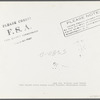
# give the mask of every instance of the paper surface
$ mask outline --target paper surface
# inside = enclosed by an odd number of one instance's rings
[[[81,1],[69,2],[70,1],[62,2],[52,2],[46,1],[48,2],[0,2],[0,98],[100,98],[100,25],[100,2],[92,1],[91,2],[87,1],[79,2]]]

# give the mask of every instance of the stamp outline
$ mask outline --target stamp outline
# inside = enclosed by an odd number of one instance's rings
[[[100,24],[98,25],[96,25],[92,27],[79,31],[79,32],[66,35],[63,30],[63,28],[61,24],[70,20],[74,19],[78,17],[83,16],[90,13],[100,10],[100,9],[96,9],[98,10],[91,11],[87,13],[77,16],[73,18],[71,18],[67,20],[60,22],[60,25],[63,32],[63,35],[66,37],[73,35],[78,33],[83,32],[90,29],[94,28],[98,26],[100,26]],[[85,20],[86,21],[89,19]]]

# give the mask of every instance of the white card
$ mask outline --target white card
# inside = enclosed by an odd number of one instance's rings
[[[30,2],[0,2],[0,98],[95,98],[100,98],[100,25],[100,2],[90,1],[92,2],[86,1],[77,1],[73,2],[67,1],[58,1],[52,2],[54,1],[36,2]]]

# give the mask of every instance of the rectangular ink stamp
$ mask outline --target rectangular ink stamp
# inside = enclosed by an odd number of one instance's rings
[[[65,37],[79,33],[84,31],[95,27],[100,25],[100,9],[99,9],[92,11],[88,13],[78,16],[68,20],[64,21],[60,23],[62,29]]]

